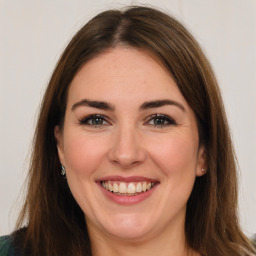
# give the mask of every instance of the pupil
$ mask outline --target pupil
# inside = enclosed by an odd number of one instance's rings
[[[155,125],[163,125],[165,121],[166,120],[158,118],[156,119],[155,120]]]
[[[100,118],[94,118],[92,121],[93,125],[97,125],[102,124],[102,119]]]

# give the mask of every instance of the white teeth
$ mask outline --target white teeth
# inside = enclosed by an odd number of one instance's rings
[[[136,189],[134,183],[129,183],[127,191],[127,193],[135,193]]]
[[[143,182],[142,187],[143,192],[145,192],[147,189],[147,183],[145,182]]]
[[[125,183],[123,182],[121,182],[119,186],[119,191],[117,192],[122,193],[127,193],[127,188]]]
[[[128,183],[122,182],[109,181],[106,181],[102,182],[102,185],[105,189],[114,193],[123,194],[127,194],[134,195],[137,193],[145,192],[151,189],[154,185],[154,183],[148,182],[132,182]]]
[[[151,186],[151,183],[148,183],[146,186],[146,190],[150,190]]]
[[[113,185],[113,192],[117,193],[119,190],[118,186],[115,182]]]
[[[136,192],[140,193],[141,191],[142,193],[142,184],[139,182],[136,187]]]

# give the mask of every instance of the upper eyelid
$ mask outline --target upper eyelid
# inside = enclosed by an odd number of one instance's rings
[[[175,122],[175,119],[165,114],[152,114],[154,115],[150,115],[150,116],[146,118],[148,120],[159,117],[160,118],[165,118]]]
[[[175,119],[167,115],[163,114],[154,114],[152,115],[147,118],[146,117],[145,124],[149,123],[152,119],[158,118],[161,119],[161,118],[167,120],[165,121],[169,121],[169,123],[164,125],[154,125],[154,126],[158,127],[162,127],[174,125],[177,126],[178,124]],[[147,124],[149,125],[153,125],[154,124]]]
[[[89,114],[91,115],[87,115],[80,118],[78,118],[79,122],[81,123],[85,121],[87,121],[93,118],[98,118],[96,117],[101,118],[104,120],[109,123],[110,121],[108,120],[110,119],[105,116],[106,115],[98,114]]]
[[[105,120],[106,122],[111,123],[111,119],[103,114],[98,114],[94,113],[96,114],[91,114],[83,116],[82,116],[79,118],[78,119],[81,124],[83,121],[87,121],[91,119],[92,118],[101,118]],[[157,114],[153,114],[146,117],[143,122],[145,123],[149,121],[154,118],[164,118],[168,120],[169,120],[175,124],[177,124],[176,120],[168,115],[164,114],[163,114],[155,113]]]
[[[81,115],[82,116],[78,119],[83,119],[97,117],[107,118],[105,115],[101,114],[99,114],[95,113],[96,114]]]

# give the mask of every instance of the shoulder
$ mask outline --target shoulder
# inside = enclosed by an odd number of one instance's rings
[[[19,234],[19,230],[18,232],[15,232],[10,235],[6,236],[1,236],[0,239],[0,256],[21,256],[25,255],[24,251],[17,248],[22,248],[18,246],[20,244],[16,242],[18,241],[17,237],[17,233]]]
[[[24,238],[26,234],[26,229],[25,227],[15,231],[9,235],[5,236],[0,236],[0,256],[18,256],[33,255],[29,252],[31,251],[23,245]]]
[[[0,238],[0,256],[10,256],[14,255],[14,250],[12,246],[12,241],[11,236],[3,236],[1,237]]]

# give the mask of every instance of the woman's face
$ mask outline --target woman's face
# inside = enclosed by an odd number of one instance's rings
[[[89,232],[112,236],[124,239],[135,239],[153,237],[172,232],[179,234],[183,232],[187,201],[191,193],[196,176],[202,175],[201,169],[205,167],[204,147],[199,147],[198,131],[194,113],[185,100],[174,81],[164,68],[145,52],[137,49],[131,48],[118,47],[102,54],[85,64],[72,81],[68,95],[64,126],[63,131],[55,127],[55,135],[57,139],[60,162],[65,166],[68,185],[75,199],[84,212]]]

